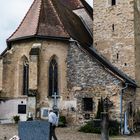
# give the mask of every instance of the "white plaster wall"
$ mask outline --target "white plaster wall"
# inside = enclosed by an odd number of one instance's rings
[[[19,105],[23,104],[27,104],[27,103],[26,99],[10,99],[12,100],[8,100],[4,102],[1,102],[0,105],[0,121],[3,120],[7,120],[9,122],[13,122],[13,116],[18,115],[20,116],[20,121],[24,121],[28,118],[26,116],[28,115],[24,114],[18,114],[18,105],[21,104]]]

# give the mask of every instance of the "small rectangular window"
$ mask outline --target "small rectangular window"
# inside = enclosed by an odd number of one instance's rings
[[[111,6],[116,5],[116,0],[111,0],[111,5],[113,5]]]
[[[86,111],[93,111],[93,103],[92,98],[83,98],[83,110]]]
[[[18,114],[26,114],[26,105],[18,105]]]

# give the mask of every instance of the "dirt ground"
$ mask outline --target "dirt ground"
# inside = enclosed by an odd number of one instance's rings
[[[67,127],[65,128],[57,128],[56,131],[56,135],[57,133],[58,140],[100,140],[100,135],[95,134],[83,133],[77,131],[77,128],[73,127]],[[4,125],[0,124],[0,140],[9,140],[12,136],[17,135],[18,135],[18,126],[14,124],[8,124]],[[140,133],[136,133],[135,135],[131,136],[127,136],[111,137],[110,140],[140,140]]]

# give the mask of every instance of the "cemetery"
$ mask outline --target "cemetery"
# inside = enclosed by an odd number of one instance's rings
[[[34,0],[20,24],[6,40],[7,46],[0,56],[0,140],[51,140],[52,135],[54,139],[63,140],[140,140],[140,132],[139,128],[140,116],[140,78],[139,73],[140,65],[140,45],[140,29],[139,25],[140,21],[140,4],[139,0],[129,0],[125,1],[109,0],[93,0],[94,4],[92,7],[86,0]],[[50,116],[51,112],[55,116],[50,122]],[[57,137],[55,139],[55,129]]]

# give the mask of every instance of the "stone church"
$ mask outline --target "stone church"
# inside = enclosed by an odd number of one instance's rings
[[[139,70],[140,64],[139,47],[140,41],[139,37],[140,31],[140,17],[140,0],[126,0],[122,1],[118,0],[94,0],[94,4],[93,9],[89,6],[87,2],[83,0],[34,0],[34,1],[24,18],[16,30],[7,40],[7,47],[1,55],[0,64],[0,96],[1,100],[0,105],[0,121],[11,121],[14,115],[19,115],[21,121],[27,120],[28,114],[31,113],[35,119],[47,119],[48,110],[52,108],[59,109],[59,114],[66,116],[68,123],[82,124],[86,121],[92,119],[96,116],[98,102],[102,96],[102,98],[108,97],[113,104],[109,111],[110,118],[121,122],[122,129],[127,133],[128,128],[133,129],[133,125],[135,120],[135,112],[139,104],[139,88],[137,88],[140,81]]]

